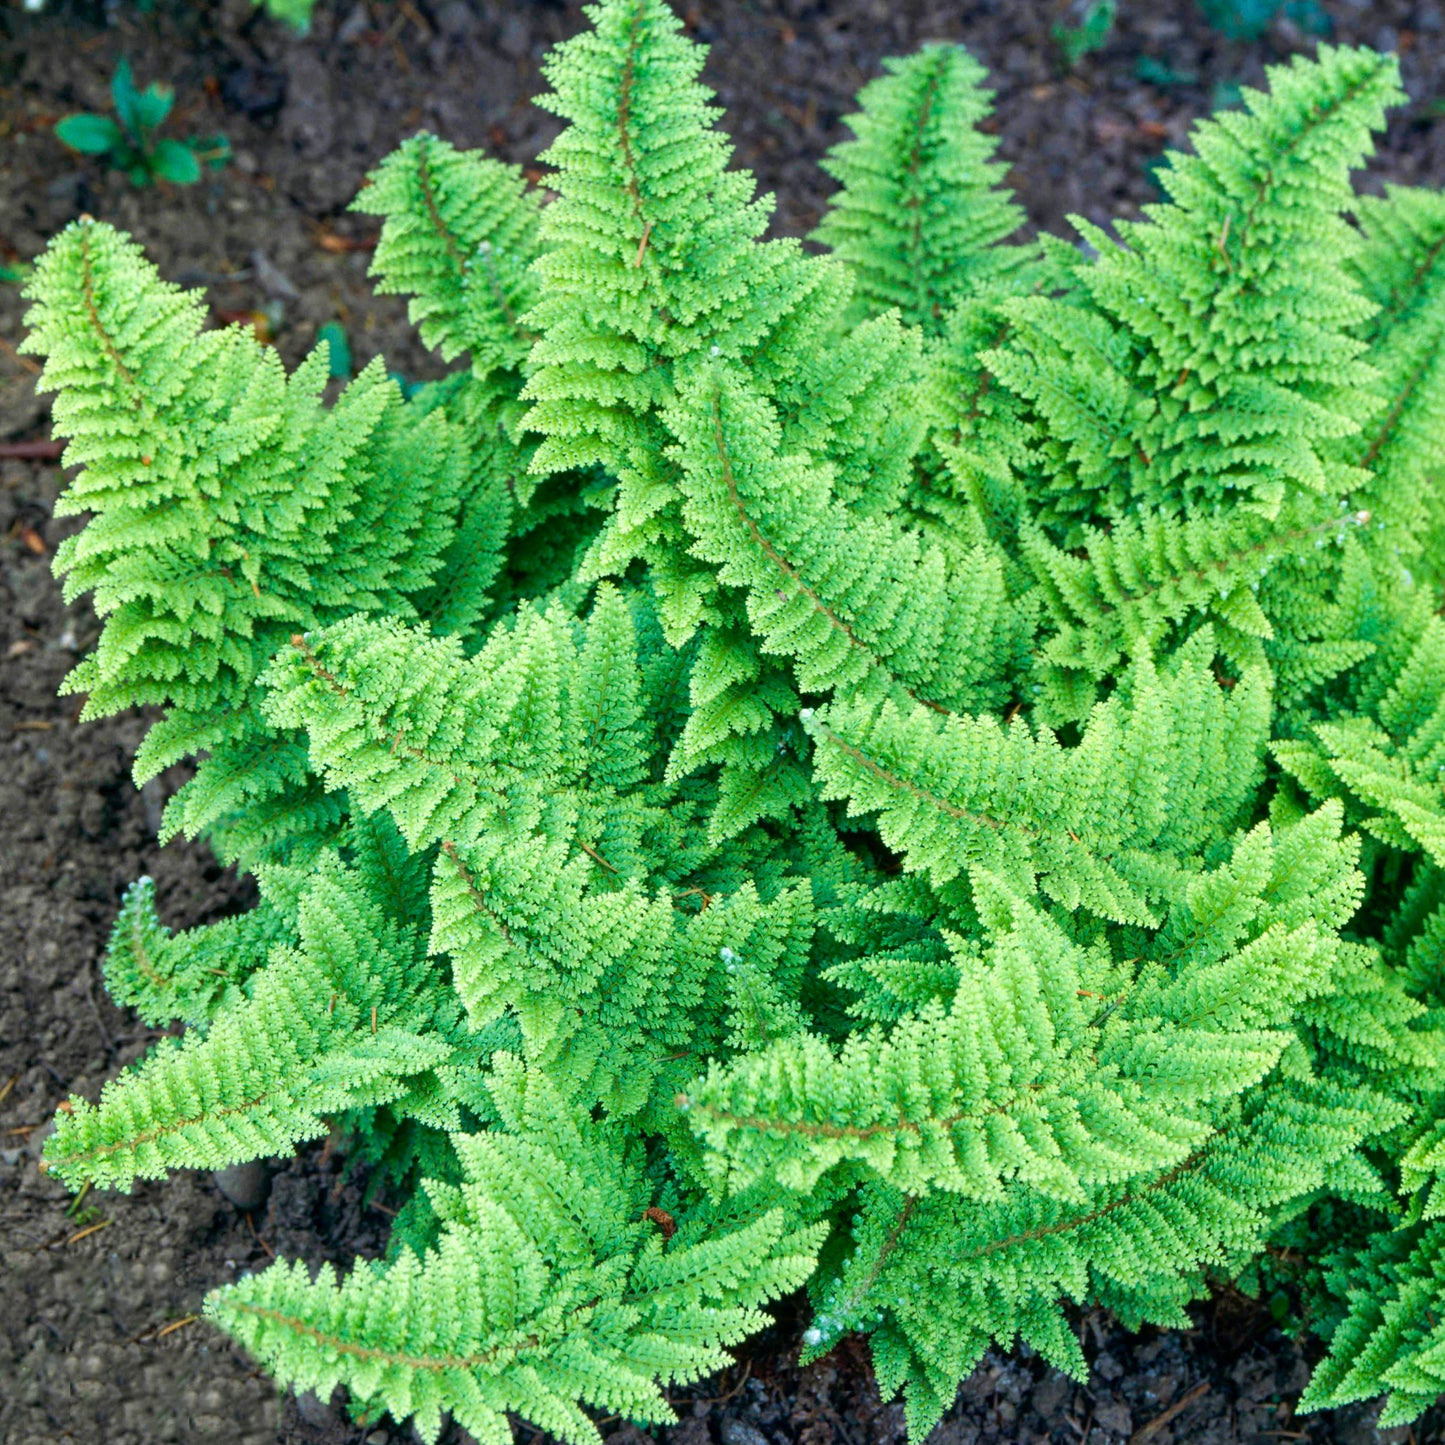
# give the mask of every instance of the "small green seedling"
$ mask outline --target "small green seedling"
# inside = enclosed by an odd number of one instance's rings
[[[1135,63],[1135,77],[1142,82],[1164,89],[1168,89],[1197,82],[1198,77],[1196,72],[1185,70],[1176,70],[1168,63],[1156,57],[1142,54]]]
[[[153,82],[142,91],[135,87],[129,62],[119,61],[111,85],[115,117],[91,113],[79,113],[65,117],[55,125],[55,134],[63,143],[82,154],[107,156],[112,167],[125,171],[134,184],[142,187],[155,178],[181,185],[193,184],[201,178],[203,166],[218,170],[230,157],[230,147],[225,135],[179,139],[155,136],[173,107],[173,88]]]
[[[327,342],[329,354],[329,374],[333,380],[349,380],[353,373],[352,351],[348,335],[343,325],[337,321],[329,321],[318,327],[317,340]]]
[[[1052,34],[1069,69],[1073,69],[1084,56],[1103,47],[1113,29],[1116,16],[1116,5],[1113,0],[1096,0],[1084,11],[1080,24],[1076,26],[1054,24]]]
[[[1262,39],[1278,17],[1283,16],[1308,34],[1321,37],[1330,35],[1332,26],[1330,17],[1315,0],[1198,0],[1199,8],[1208,24],[1229,39],[1251,41]]]

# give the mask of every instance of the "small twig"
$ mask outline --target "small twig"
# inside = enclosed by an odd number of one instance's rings
[[[642,264],[652,227],[652,221],[648,220],[645,224],[641,239],[633,263],[633,268],[639,268]]]
[[[400,0],[398,8],[422,34],[424,38],[431,39],[435,33],[432,27],[422,15],[409,0]]]
[[[1198,1384],[1152,1420],[1133,1433],[1127,1445],[1142,1445],[1152,1438],[1187,1407],[1209,1391],[1210,1383],[1206,1381]]]
[[[742,1372],[736,1384],[724,1394],[709,1403],[714,1404],[726,1403],[735,1397],[742,1391],[750,1376],[751,1360],[744,1360]]]
[[[582,849],[596,861],[610,872],[617,873],[618,869],[604,858],[594,847],[585,842],[579,842]]]
[[[342,235],[318,224],[313,231],[313,238],[320,249],[331,254],[343,254],[355,252],[367,252],[375,250],[380,236],[351,237]]]
[[[256,1242],[270,1259],[276,1258],[274,1249],[262,1238],[256,1229],[251,1211],[247,1211],[245,1217],[251,1232]]]
[[[43,461],[54,461],[61,458],[66,445],[63,441],[51,439],[34,439],[26,441],[0,443],[0,459],[9,459]]]
[[[155,1342],[176,1331],[200,1319],[199,1314],[191,1314],[160,1326],[149,1326],[128,1340],[131,1345],[146,1342]]]
[[[0,336],[0,349],[22,368],[34,375],[39,375],[42,370],[41,365],[35,362],[31,357],[21,354],[11,342]]]
[[[110,1219],[104,1219],[73,1234],[64,1241],[64,1245],[67,1247],[111,1225],[114,1221]]]
[[[0,1103],[1,1105],[13,1090],[20,1076],[17,1072],[11,1076],[0,1089]]]
[[[7,540],[19,540],[33,555],[45,557],[47,549],[44,541],[36,530],[27,523],[17,520],[7,534]]]

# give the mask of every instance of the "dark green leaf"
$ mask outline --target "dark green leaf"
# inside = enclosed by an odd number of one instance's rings
[[[134,137],[139,134],[138,93],[135,87],[129,62],[123,59],[118,62],[111,84],[112,99],[121,127]]]
[[[150,161],[150,167],[155,176],[179,185],[189,185],[199,180],[201,173],[200,164],[195,154],[189,146],[177,140],[166,138],[157,142]]]
[[[54,133],[64,144],[77,151],[87,154],[103,154],[116,148],[123,138],[120,127],[110,118],[90,113],[80,113],[65,117],[55,125]]]
[[[164,120],[169,113],[174,102],[174,91],[168,86],[153,84],[135,98],[135,111],[138,125],[142,133],[153,132]]]
[[[318,329],[317,340],[328,344],[330,375],[336,379],[348,379],[352,374],[353,366],[351,349],[346,331],[339,322],[332,321],[324,324]]]

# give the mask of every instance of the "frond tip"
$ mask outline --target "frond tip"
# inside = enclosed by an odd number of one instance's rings
[[[206,1311],[287,1383],[325,1393],[344,1382],[359,1402],[414,1420],[423,1440],[435,1441],[445,1411],[483,1443],[508,1445],[510,1411],[573,1445],[591,1445],[602,1438],[579,1402],[636,1419],[663,1422],[674,1417],[658,1385],[694,1379],[727,1363],[726,1349],[760,1326],[759,1304],[799,1285],[812,1269],[822,1231],[790,1227],[784,1209],[700,1208],[680,1219],[670,1239],[647,1216],[656,1212],[636,1148],[618,1131],[567,1109],[542,1080],[505,1055],[493,1061],[493,1088],[510,1129],[467,1140],[459,1149],[463,1178],[457,1185],[427,1184],[443,1225],[439,1241],[423,1258],[405,1251],[390,1265],[362,1264],[341,1282],[328,1267],[313,1281],[303,1265],[283,1262],[211,1295]]]

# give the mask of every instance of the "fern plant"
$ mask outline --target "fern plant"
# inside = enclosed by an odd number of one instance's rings
[[[891,63],[828,164],[842,185],[818,233],[827,255],[764,236],[770,206],[731,165],[694,47],[661,0],[605,0],[549,64],[547,106],[563,118],[545,207],[517,170],[419,135],[379,166],[356,206],[383,219],[374,271],[454,371],[405,398],[377,365],[323,406],[324,346],[290,375],[244,331],[205,331],[199,300],[167,286],[123,236],[85,220],[55,238],[29,282],[31,335],[76,472],[61,508],[90,518],[56,558],[70,596],[91,592],[105,629],[69,682],[93,715],[158,704],[135,774],[199,757],[164,829],[200,835],[260,883],[252,912],[174,935],[143,879],[126,895],[105,964],[116,999],[189,1028],[60,1118],[45,1163],[65,1182],[107,1185],[275,1154],[338,1127],[403,1204],[386,1259],[314,1278],[286,1261],[214,1292],[206,1309],[288,1386],[349,1389],[354,1409],[506,1441],[509,1413],[575,1443],[597,1438],[588,1410],[663,1421],[667,1385],[714,1369],[780,1294],[807,1287],[806,1358],[859,1331],[921,1440],[990,1342],[1025,1341],[1064,1370],[1086,1372],[1070,1310],[1087,1303],[1167,1326],[1218,1279],[1293,1289],[1330,1348],[1307,1404],[1389,1394],[1388,1420],[1417,1414],[1442,1388],[1445,1257],[1445,805],[1441,805],[1445,552],[1445,197],[1412,189],[1357,199],[1348,179],[1401,91],[1389,56],[1325,47],[1196,132],[1162,175],[1169,199],[1082,251],[1056,238],[1025,242],[983,135],[982,70],[950,46]]]

